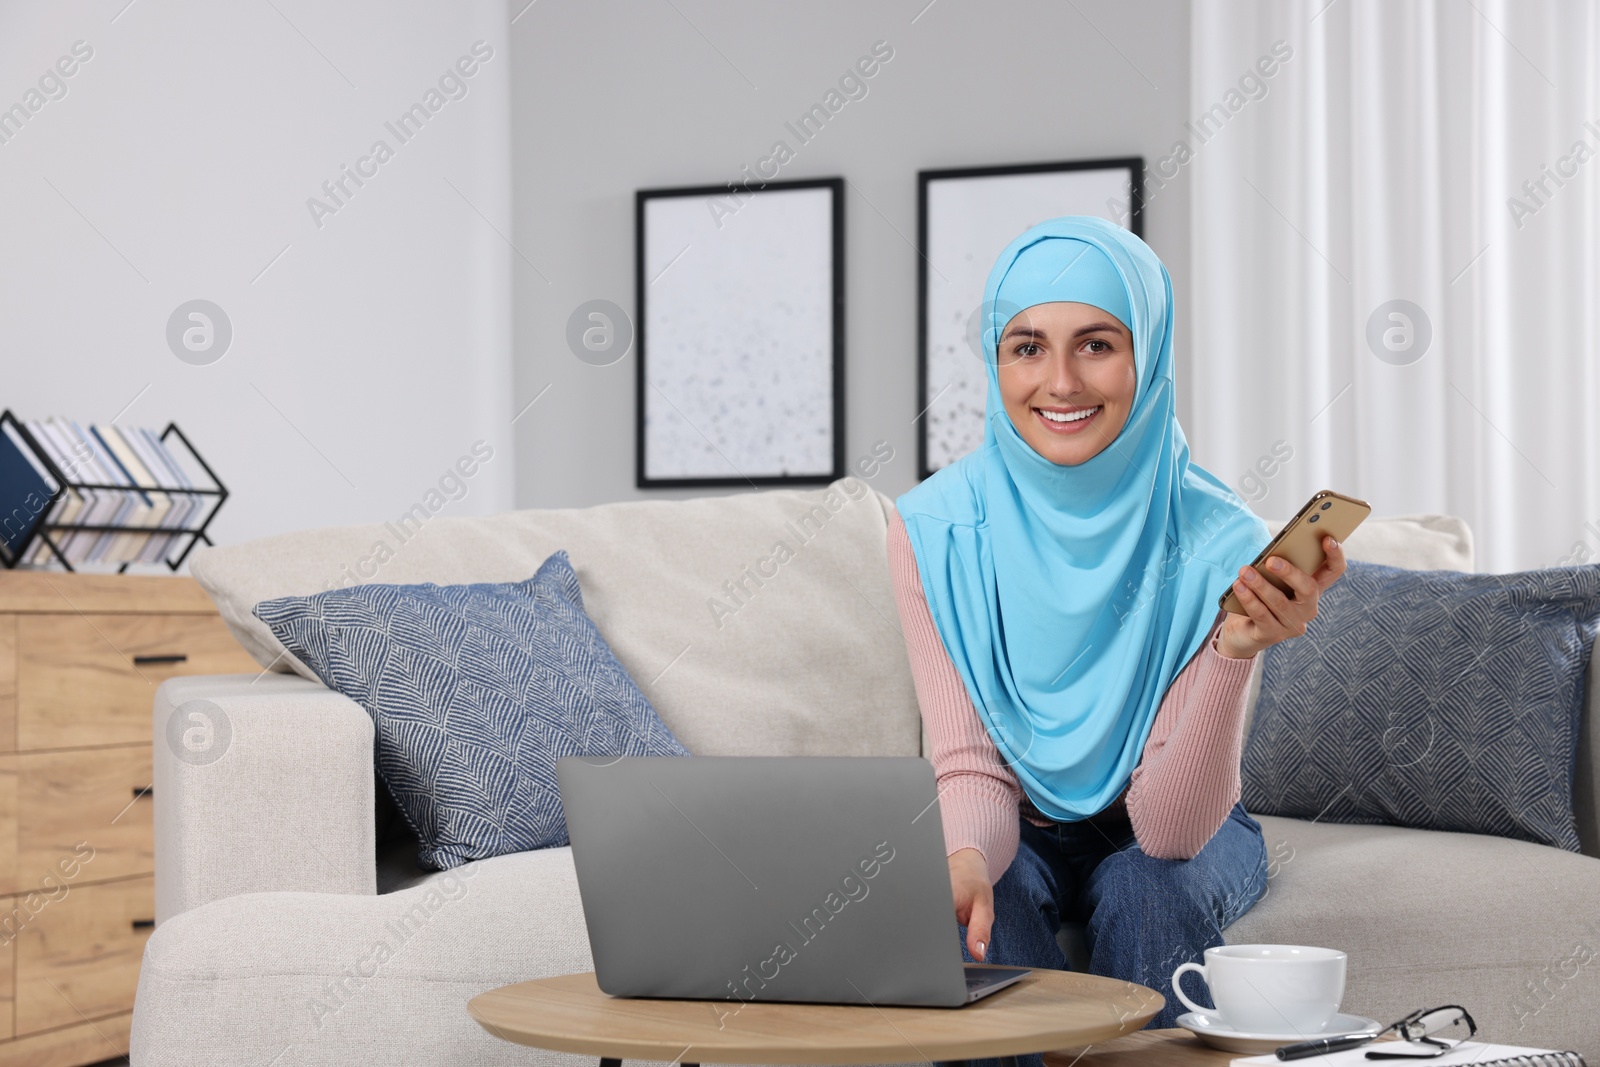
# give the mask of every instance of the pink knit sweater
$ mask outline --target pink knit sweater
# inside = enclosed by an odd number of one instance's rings
[[[1222,656],[1215,643],[1222,619],[1220,611],[1206,642],[1169,686],[1127,789],[1100,815],[1127,813],[1142,852],[1157,858],[1184,859],[1194,856],[1222,824],[1240,795],[1240,764],[1245,706],[1250,676],[1259,656],[1241,659]],[[976,848],[985,858],[991,883],[997,881],[1013,860],[1019,842],[1018,814],[1041,826],[1051,824],[1028,800],[982,723],[928,609],[914,553],[902,520],[896,512],[890,519],[887,546],[892,575],[918,699],[938,784],[947,855],[963,848]]]

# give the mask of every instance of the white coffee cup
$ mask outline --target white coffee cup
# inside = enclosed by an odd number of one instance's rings
[[[1176,996],[1192,1011],[1220,1017],[1230,1028],[1245,1033],[1312,1036],[1320,1033],[1338,1011],[1344,990],[1347,961],[1345,952],[1326,948],[1285,945],[1227,945],[1205,949],[1203,964],[1185,963],[1174,971],[1171,982]],[[1194,1003],[1181,989],[1181,975],[1191,970],[1201,973],[1217,1006],[1213,1010]]]

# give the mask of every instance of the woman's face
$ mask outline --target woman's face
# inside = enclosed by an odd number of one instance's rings
[[[1098,454],[1118,435],[1131,410],[1138,381],[1130,330],[1114,316],[1093,305],[1074,302],[1051,302],[1026,308],[1006,324],[998,346],[998,385],[1007,412],[1021,437],[1043,457],[1059,465],[1078,465]]]

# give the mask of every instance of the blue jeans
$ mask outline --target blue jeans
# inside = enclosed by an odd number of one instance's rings
[[[1154,859],[1141,852],[1127,818],[1056,824],[1041,828],[1021,819],[1018,854],[994,887],[995,917],[985,962],[1035,968],[1070,969],[1055,937],[1062,920],[1085,922],[1090,972],[1147,986],[1166,997],[1165,1008],[1146,1025],[1150,1028],[1176,1027],[1176,1018],[1187,1011],[1171,991],[1171,972],[1183,962],[1200,962],[1204,949],[1225,943],[1221,932],[1259,900],[1267,885],[1267,856],[1260,825],[1237,803],[1218,830],[1197,855],[1187,860]],[[1016,1057],[1020,1067],[1041,1065],[1041,1055]],[[960,928],[963,959],[974,962],[965,947],[966,929]]]

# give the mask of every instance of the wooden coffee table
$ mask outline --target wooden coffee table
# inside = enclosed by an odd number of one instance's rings
[[[468,1012],[491,1034],[516,1044],[599,1057],[602,1067],[616,1067],[622,1059],[666,1061],[693,1067],[706,1063],[831,1064],[949,1061],[1012,1056],[1107,1040],[1137,1031],[1165,1005],[1161,994],[1132,983],[1067,971],[1037,970],[1013,985],[962,1008],[919,1008],[626,998],[612,998],[599,990],[593,972],[523,982],[483,993],[469,1001]]]
[[[1175,1028],[1158,1030],[1144,1030],[1106,1042],[1080,1047],[1063,1048],[1049,1053],[1044,1057],[1045,1067],[1226,1067],[1234,1058],[1250,1054],[1218,1050],[1205,1045],[1192,1032]]]

